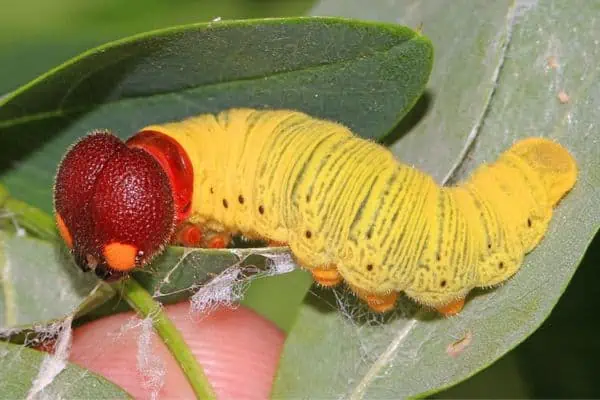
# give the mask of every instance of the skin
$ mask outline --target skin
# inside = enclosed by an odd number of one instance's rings
[[[190,317],[188,304],[181,303],[164,307],[166,312],[180,331],[200,363],[219,398],[265,399],[269,397],[284,339],[284,333],[271,323],[249,309],[241,307],[236,310],[221,308],[204,318]],[[138,343],[140,339],[141,327],[124,328],[133,325],[130,321],[139,321],[133,313],[122,313],[92,322],[74,330],[70,360],[101,375],[120,386],[137,399],[151,398],[152,391],[144,385],[143,373],[138,370],[137,363]],[[154,337],[151,347],[151,355],[159,358],[163,364],[165,373],[157,398],[195,398],[191,387],[168,351],[159,339]]]

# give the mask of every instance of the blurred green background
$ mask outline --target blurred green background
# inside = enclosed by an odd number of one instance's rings
[[[176,25],[210,21],[216,18],[233,19],[303,15],[311,7],[314,0],[133,0],[25,0],[19,1],[1,0],[0,5],[0,95],[10,91],[51,68],[83,51],[106,42],[142,32]]]
[[[49,69],[91,47],[132,34],[179,24],[209,21],[219,17],[223,19],[268,17],[302,15],[309,11],[315,0],[220,0],[216,1],[186,0],[173,1],[147,0],[86,0],[23,0],[15,3],[3,0],[0,15],[0,95],[9,92]],[[598,270],[600,262],[600,235],[589,248],[584,260],[569,287],[550,317],[535,334],[492,366],[469,380],[436,396],[444,398],[600,398],[600,384],[596,382],[600,357],[600,341],[596,339],[600,325],[596,305],[600,304],[600,274]],[[271,289],[266,278],[253,286],[252,295],[256,297],[256,291],[273,290],[273,296],[284,295],[287,290]],[[285,288],[286,277],[275,277],[268,280],[278,280]],[[280,309],[270,314],[276,317]],[[266,296],[257,299],[264,303]],[[11,149],[0,149],[0,154]],[[273,300],[270,304],[283,304]]]

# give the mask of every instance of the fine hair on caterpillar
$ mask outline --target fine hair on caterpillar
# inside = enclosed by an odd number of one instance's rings
[[[82,139],[67,152],[58,170],[55,188],[55,213],[59,231],[80,265],[106,279],[115,279],[149,262],[170,241],[213,247],[224,247],[233,233],[289,246],[298,264],[310,271],[317,282],[328,287],[344,282],[375,311],[383,312],[392,309],[400,292],[447,315],[459,312],[469,291],[476,287],[489,287],[504,282],[518,271],[525,254],[537,246],[547,231],[554,207],[576,182],[577,164],[565,148],[546,138],[526,138],[515,143],[492,163],[481,165],[467,178],[453,186],[441,187],[428,175],[397,160],[387,148],[358,137],[342,125],[290,110],[231,109],[220,113],[200,115],[177,122],[147,126],[124,143],[108,132],[97,132]]]

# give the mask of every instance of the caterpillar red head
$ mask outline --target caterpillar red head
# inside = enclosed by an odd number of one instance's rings
[[[116,280],[136,267],[144,265],[160,252],[171,237],[176,223],[186,218],[190,208],[193,178],[191,163],[183,150],[174,140],[155,132],[141,132],[125,144],[109,132],[93,132],[78,142],[67,152],[58,169],[54,191],[55,218],[60,234],[72,253],[78,266],[85,271],[93,270],[101,279]]]

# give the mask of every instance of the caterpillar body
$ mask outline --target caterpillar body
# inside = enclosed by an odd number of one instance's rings
[[[222,233],[242,233],[247,237],[264,239],[287,244],[301,266],[311,271],[316,281],[330,287],[343,281],[376,312],[392,309],[400,291],[418,302],[448,314],[459,312],[470,289],[496,285],[516,274],[526,254],[538,244],[547,230],[555,204],[576,184],[577,166],[567,149],[545,138],[528,138],[515,143],[493,163],[482,165],[467,179],[452,187],[440,187],[429,175],[398,161],[388,149],[357,136],[340,124],[288,110],[231,109],[215,115],[206,114],[171,123],[146,127],[124,144],[108,132],[89,135],[70,149],[59,167],[55,188],[55,206],[58,228],[82,269],[94,269],[102,278],[115,278],[150,261],[181,228],[189,223]]]

